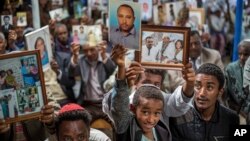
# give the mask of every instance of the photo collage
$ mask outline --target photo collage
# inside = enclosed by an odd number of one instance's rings
[[[29,114],[35,113],[40,111],[41,107],[43,106],[43,102],[41,84],[39,76],[39,72],[38,67],[36,55],[30,55],[22,57],[0,60],[0,67],[1,65],[0,72],[0,118],[6,119],[15,118]]]

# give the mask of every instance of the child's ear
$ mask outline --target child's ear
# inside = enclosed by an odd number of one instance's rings
[[[130,104],[130,111],[131,111],[135,114],[136,113],[136,109],[134,105],[132,104]]]

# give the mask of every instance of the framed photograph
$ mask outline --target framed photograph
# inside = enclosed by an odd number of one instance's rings
[[[110,0],[109,3],[109,27],[110,25],[109,32],[109,38],[110,42],[114,45],[118,44],[122,44],[124,46],[129,49],[137,50],[141,49],[139,47],[140,32],[141,26],[141,5],[140,3],[124,1]]]
[[[12,15],[1,15],[1,26],[8,25],[13,25],[13,19]]]
[[[47,102],[44,79],[42,70],[41,61],[40,55],[38,49],[33,51],[27,51],[2,55],[0,57],[0,76],[1,80],[0,87],[0,118],[5,120],[7,124],[10,123],[39,117],[41,109]]]
[[[153,4],[153,0],[140,0],[137,2],[141,3],[142,11],[141,20],[144,21],[148,21],[152,19],[152,12],[153,6],[152,8]]]
[[[67,9],[63,8],[59,8],[51,11],[49,11],[49,14],[51,18],[52,19],[53,19],[57,21],[60,21],[69,17],[69,14]]]
[[[40,54],[42,65],[44,71],[50,68],[50,62],[52,58],[53,54],[52,55],[52,50],[51,46],[50,37],[49,27],[48,25],[41,28],[27,34],[25,36],[26,41],[27,45],[27,49],[29,50],[33,50],[38,49],[40,52]]]
[[[102,32],[101,25],[74,25],[76,26],[72,26],[72,32],[73,42],[78,43],[81,45],[84,45],[86,43],[92,44],[92,45],[100,43],[102,40]]]
[[[163,26],[144,25],[142,26],[141,37],[141,47],[140,45],[141,50],[139,59],[142,65],[146,67],[152,68],[169,69],[175,69],[180,70],[184,65],[188,63],[189,51],[188,46],[189,48],[190,36],[189,38],[190,32],[190,28],[185,27]]]
[[[194,9],[195,8],[189,10],[189,22],[191,29],[195,30],[199,30],[202,25],[205,24],[205,12],[203,8],[196,8]]]
[[[7,36],[8,38],[9,30],[13,29],[14,25],[13,27],[13,19],[12,15],[1,15],[1,30],[4,34],[6,38]]]
[[[16,16],[17,14],[17,26],[23,27],[27,26],[27,13],[25,12],[17,12]]]
[[[186,15],[181,13],[186,13],[181,11],[185,11],[187,7],[185,9],[184,7],[184,3],[186,2],[180,1],[177,2],[170,2],[159,5],[155,5],[154,8],[154,23],[157,25],[161,25],[172,26],[176,25],[176,20],[180,18],[180,15],[182,19],[183,15],[182,17],[183,14],[184,16]]]

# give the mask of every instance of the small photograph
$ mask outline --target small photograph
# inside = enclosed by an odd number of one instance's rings
[[[1,75],[0,84],[0,118],[5,119],[6,123],[11,123],[39,117],[41,115],[40,111],[42,106],[43,106],[47,103],[47,99],[45,89],[45,85],[44,80],[39,78],[43,78],[42,67],[38,49],[33,51],[25,51],[2,55],[0,57]]]
[[[101,42],[102,40],[102,30],[101,25],[89,25],[91,26],[87,26],[86,30],[87,36],[87,40],[88,44],[93,44],[91,43],[97,44]]]
[[[180,1],[176,2],[170,2],[159,5],[155,5],[154,8],[154,23],[157,25],[174,26],[179,25],[183,25],[184,22],[184,24],[188,21],[189,17],[189,9],[186,4],[186,2]]]
[[[4,33],[8,33],[9,30],[13,28],[13,19],[12,15],[1,15],[1,28]]]
[[[84,45],[86,43],[93,44],[97,44],[101,42],[102,40],[102,33],[101,26],[99,25],[93,25],[89,26],[83,25],[85,26],[81,25],[75,25],[77,26],[73,26],[72,29],[73,38],[73,42],[78,43],[81,45]]]
[[[40,52],[40,56],[42,61],[43,69],[44,71],[48,69],[50,66],[50,60],[51,60],[53,55],[52,54],[52,50],[50,40],[50,36],[49,27],[47,26],[45,26],[41,28],[27,34],[25,36],[26,41],[28,50],[33,50],[38,49]]]
[[[79,43],[80,45],[84,45],[85,42],[86,44],[87,38],[87,30],[86,32],[87,26],[83,25],[73,25],[72,28],[72,32],[73,42],[75,43]]]
[[[27,13],[25,12],[17,12],[16,16],[17,14],[17,26],[23,27],[27,26]]]
[[[110,41],[113,45],[120,44],[129,49],[137,50],[141,49],[139,47],[140,42],[139,41],[140,37],[141,23],[141,4],[139,3],[134,2],[122,1],[110,0],[109,3],[110,4],[109,9],[109,27],[110,25],[109,32],[109,39]]]
[[[23,87],[23,79],[21,75],[20,68],[21,64],[19,59],[8,59],[6,60],[0,60],[0,67],[1,65],[0,72],[0,90],[10,89],[14,88],[15,89],[19,89],[17,88]]]
[[[0,119],[4,119],[7,120],[11,118],[15,118],[17,116],[17,112],[16,97],[16,91],[13,89],[9,89],[5,90],[0,90]]]
[[[153,4],[153,0],[140,0],[137,2],[141,3],[142,10],[141,19],[143,21],[148,21],[152,19],[152,12],[153,6],[152,8]]]
[[[52,0],[51,4],[57,6],[62,6],[63,4],[63,0]]]
[[[24,115],[30,113],[36,112],[40,110],[41,106],[40,100],[39,100],[41,96],[39,96],[39,90],[37,90],[41,87],[28,87],[28,88],[17,90],[17,95],[18,111],[18,115]]]
[[[203,8],[197,8],[193,9],[190,9],[189,12],[189,18],[188,25],[189,23],[188,27],[192,28],[190,29],[193,30],[201,31],[202,28],[201,28],[204,23],[205,25],[205,12]]]
[[[57,21],[60,21],[69,17],[69,14],[67,9],[63,8],[59,8],[54,10],[53,10],[49,12],[51,19],[53,19]]]
[[[84,13],[83,10],[83,6],[81,1],[73,1],[74,13],[74,17],[77,19],[82,17]]]
[[[88,0],[88,5],[92,8],[90,9],[95,9],[96,8],[102,11],[107,9],[108,5],[108,0]]]
[[[140,57],[140,62],[144,65],[150,67],[166,67],[179,68],[181,67],[188,62],[187,48],[189,44],[189,37],[188,37],[190,30],[189,28],[181,27],[177,27],[157,26],[153,26],[143,25],[142,28],[141,48]]]
[[[34,86],[39,85],[39,80],[38,67],[37,65],[34,57],[24,57],[20,59],[21,63],[21,71],[23,79],[24,87]]]
[[[154,16],[153,20],[155,25],[165,25],[166,21],[166,9],[165,5],[154,5],[153,10],[154,11],[153,14],[154,12],[153,18]]]

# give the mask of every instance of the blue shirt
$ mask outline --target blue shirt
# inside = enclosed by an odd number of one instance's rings
[[[128,34],[129,35],[124,36],[120,29],[116,27],[117,28],[111,27],[110,37],[110,41],[113,45],[120,44],[121,44],[126,47],[126,48],[139,50],[139,35],[136,31],[135,27],[132,28]]]

